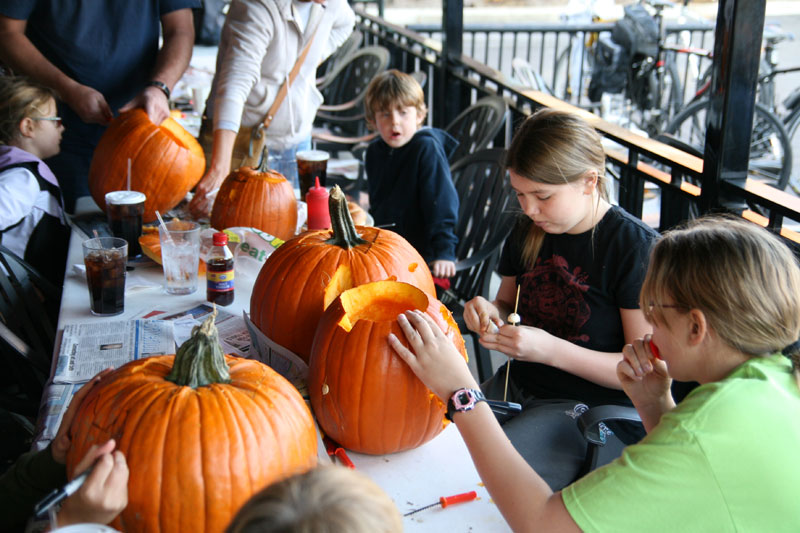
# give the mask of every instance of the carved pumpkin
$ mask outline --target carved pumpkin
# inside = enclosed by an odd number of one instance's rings
[[[393,350],[387,342],[388,333],[394,333],[405,345],[405,338],[396,320],[398,314],[411,309],[421,310],[430,315],[463,355],[467,357],[463,339],[450,313],[444,305],[409,284],[389,281],[364,284],[344,292],[326,310],[316,330],[309,367],[309,393],[317,422],[326,434],[346,448],[362,453],[375,454],[392,453],[417,447],[436,436],[444,428],[446,407],[415,375],[405,362]]]
[[[328,230],[308,231],[286,242],[268,257],[255,282],[250,301],[251,321],[270,339],[308,361],[315,329],[324,310],[343,291],[367,282],[391,279],[411,283],[435,298],[435,290],[430,272],[422,257],[405,239],[392,231],[370,227],[357,227],[353,224],[344,195],[337,185],[331,192],[329,200],[332,228]]]
[[[193,331],[193,337],[182,345],[175,356],[156,356],[130,362],[103,378],[86,397],[79,409],[72,427],[72,445],[67,458],[68,476],[73,478],[75,467],[91,445],[114,438],[127,460],[130,469],[128,506],[111,525],[118,530],[130,532],[222,532],[242,504],[254,493],[274,481],[314,467],[317,462],[317,437],[312,416],[301,396],[291,384],[267,366],[257,361],[223,355],[211,317]]]
[[[267,168],[266,147],[257,168],[245,166],[231,172],[225,179],[216,197],[211,215],[211,225],[220,230],[234,226],[253,227],[286,241],[295,235],[297,223],[297,203],[293,188],[283,175]]]
[[[159,126],[154,124],[143,109],[135,109],[121,114],[114,119],[101,138],[95,150],[89,172],[89,186],[90,192],[97,205],[105,210],[105,193],[127,188],[128,159],[131,159],[131,189],[144,193],[146,197],[143,222],[153,222],[156,218],[155,211],[165,212],[177,205],[202,177],[205,169],[205,158],[201,147],[194,137],[172,118],[168,118]]]

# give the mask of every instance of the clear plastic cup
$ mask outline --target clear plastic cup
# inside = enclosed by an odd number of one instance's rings
[[[197,223],[188,221],[171,221],[165,224],[169,233],[165,231],[164,226],[159,226],[159,233],[161,248],[162,263],[165,279],[165,289],[168,294],[189,294],[195,292],[198,287],[198,272],[200,241],[200,227]]]
[[[91,313],[98,316],[109,316],[121,314],[124,310],[124,295],[128,250],[128,244],[124,239],[113,237],[99,237],[86,240],[82,243],[88,288],[89,292]]]

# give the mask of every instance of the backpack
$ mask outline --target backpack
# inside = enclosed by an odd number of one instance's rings
[[[628,51],[632,57],[637,55],[651,57],[655,57],[659,50],[659,31],[657,23],[643,5],[633,4],[624,7],[624,17],[614,24],[612,31],[612,39]]]
[[[592,70],[588,93],[589,99],[593,102],[600,101],[603,93],[622,93],[627,85],[627,75],[630,59],[628,51],[606,35],[601,34],[597,42],[595,54],[595,62]]]

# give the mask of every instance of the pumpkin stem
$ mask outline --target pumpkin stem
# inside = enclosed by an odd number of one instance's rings
[[[338,185],[335,185],[331,191],[329,198],[329,209],[333,236],[325,242],[331,244],[347,249],[366,243],[357,232],[351,215],[349,211],[346,198]]]
[[[224,357],[223,351],[218,339],[218,332],[214,322],[217,313],[216,305],[212,314],[199,326],[193,327],[191,338],[181,345],[175,356],[172,369],[165,379],[181,386],[188,386],[194,389],[216,383],[231,383],[229,369]]]
[[[266,144],[262,148],[261,154],[257,168],[258,171],[263,173],[269,171],[268,158],[268,148]]]

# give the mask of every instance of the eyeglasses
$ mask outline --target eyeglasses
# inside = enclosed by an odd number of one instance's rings
[[[57,116],[52,116],[54,117],[30,117],[34,120],[40,120],[51,121],[55,122],[56,127],[60,127],[62,124],[62,118]]]
[[[653,302],[649,302],[647,308],[648,314],[652,314],[655,307],[664,308],[682,309],[686,310],[691,309],[687,306],[682,304],[657,304]]]

